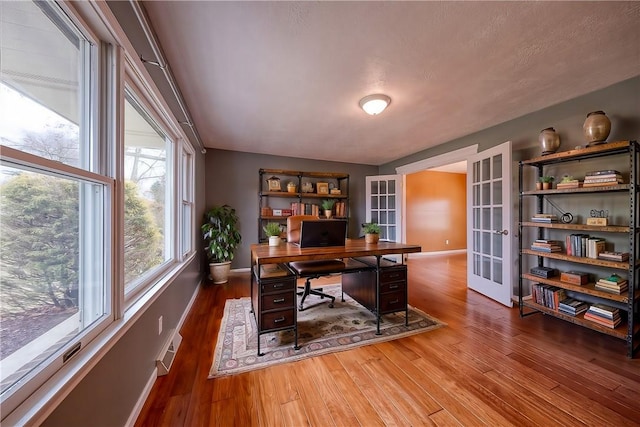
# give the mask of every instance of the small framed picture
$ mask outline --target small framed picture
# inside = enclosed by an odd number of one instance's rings
[[[329,194],[329,188],[328,183],[324,182],[319,182],[315,185],[317,185],[317,194]]]

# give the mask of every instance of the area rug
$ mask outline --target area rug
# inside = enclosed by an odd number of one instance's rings
[[[354,300],[345,294],[345,302],[341,301],[341,286],[337,285],[323,286],[325,292],[336,296],[334,307],[329,309],[327,299],[310,296],[305,302],[305,310],[298,313],[298,338],[299,350],[293,349],[294,339],[294,331],[281,331],[260,335],[262,356],[257,356],[257,347],[256,322],[253,314],[249,297],[227,300],[225,306],[209,378],[213,378],[246,372],[278,364],[375,343],[391,340],[436,329],[447,325],[442,322],[412,307],[409,310],[409,326],[405,326],[405,312],[383,315],[381,321],[381,335],[376,335],[376,320],[374,315]]]

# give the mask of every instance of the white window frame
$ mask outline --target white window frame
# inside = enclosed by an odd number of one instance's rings
[[[180,187],[182,199],[181,208],[179,212],[180,235],[180,252],[183,261],[195,252],[195,193],[194,189],[195,179],[195,149],[183,139],[178,142],[182,151],[178,176],[181,183]],[[186,219],[184,213],[187,207],[190,216]]]

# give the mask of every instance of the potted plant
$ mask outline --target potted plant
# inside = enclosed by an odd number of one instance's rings
[[[543,176],[539,178],[539,183],[541,183],[541,188],[545,190],[551,188],[551,184],[554,180],[554,177],[552,176]],[[537,187],[537,189],[541,189],[539,188]]]
[[[374,244],[379,242],[380,226],[376,223],[372,222],[363,224],[363,230],[365,234],[365,243],[372,243]]]
[[[269,222],[263,227],[264,233],[268,236],[269,240],[269,246],[278,246],[281,240],[280,237],[281,231],[280,224],[275,222]]]
[[[322,201],[322,207],[324,211],[326,218],[331,218],[332,214],[332,210],[334,206],[335,202],[335,200],[331,199],[326,199]]]
[[[241,235],[238,228],[239,218],[233,208],[228,205],[215,206],[206,212],[204,216],[204,223],[201,227],[202,234],[205,241],[205,249],[210,265],[211,276],[214,284],[226,283],[235,251],[241,241]]]

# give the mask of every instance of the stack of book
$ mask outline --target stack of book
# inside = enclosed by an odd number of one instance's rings
[[[623,182],[620,172],[613,170],[602,170],[598,171],[587,172],[584,180],[583,187],[593,187],[608,186],[622,184]]]
[[[557,240],[536,239],[531,245],[531,250],[550,253],[553,252],[562,252],[561,242]]]
[[[599,254],[605,251],[605,241],[603,238],[593,237],[588,237],[586,244],[586,257],[590,258],[597,259]]]
[[[566,293],[564,289],[548,285],[538,283],[532,285],[531,292],[532,300],[538,304],[549,308],[558,311],[560,301],[566,299]]]
[[[617,294],[621,294],[628,289],[628,280],[621,277],[616,274],[612,274],[612,275],[608,277],[603,279],[599,279],[595,284],[595,288],[603,291],[612,293]]]
[[[619,309],[615,308],[602,304],[593,304],[587,311],[584,315],[584,319],[592,321],[596,323],[610,328],[614,328],[621,324],[622,320],[620,316]]]
[[[592,237],[586,234],[575,233],[566,236],[567,255],[597,259],[601,253],[605,252],[605,247],[606,241],[602,238],[596,237]]]
[[[626,261],[629,259],[629,253],[627,252],[604,251],[603,251],[598,254],[597,258],[599,259],[613,261],[621,262]]]
[[[307,203],[291,202],[291,215],[310,215],[319,216],[321,211],[320,205],[316,204]]]
[[[557,190],[558,189],[566,189],[577,188],[581,187],[581,183],[579,180],[575,179],[567,180],[564,179],[556,185]]]
[[[558,222],[558,220],[557,215],[553,214],[539,213],[541,214],[534,214],[531,219],[532,223],[533,222],[547,223]]]
[[[583,302],[570,297],[560,301],[558,308],[559,312],[566,314],[570,316],[575,316],[581,313],[586,312],[589,306]]]

